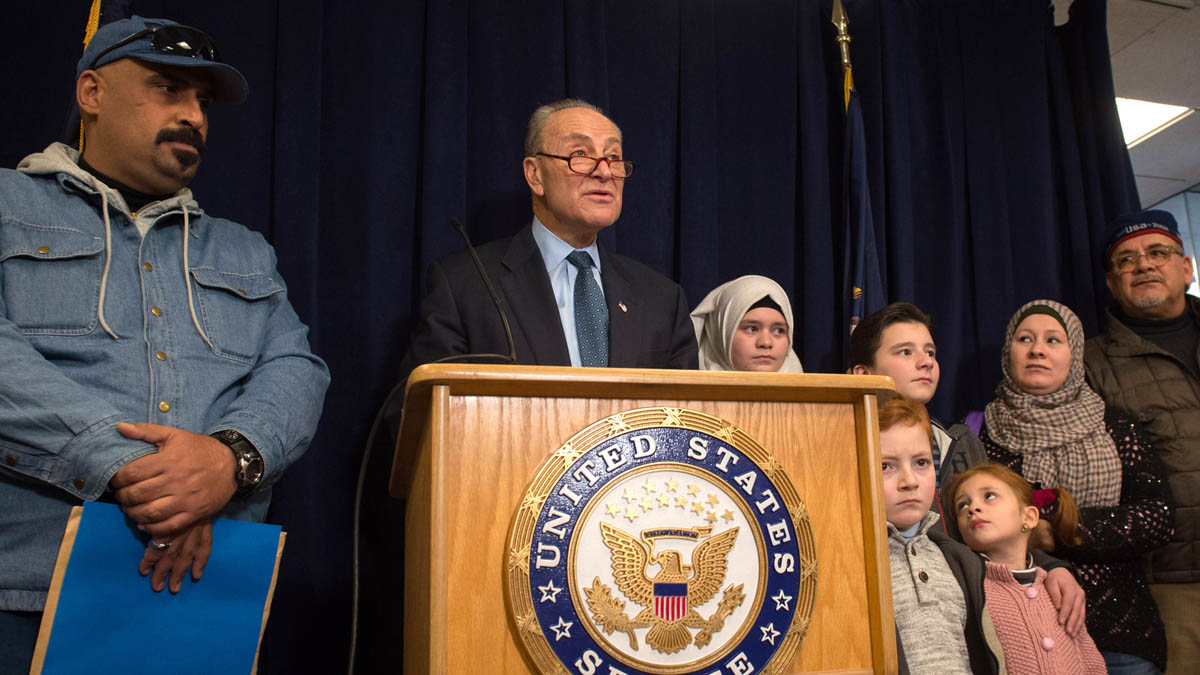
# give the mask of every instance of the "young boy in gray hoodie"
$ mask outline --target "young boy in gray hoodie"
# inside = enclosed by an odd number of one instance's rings
[[[888,523],[888,545],[900,672],[917,674],[1004,673],[1003,655],[984,602],[984,565],[978,555],[945,534],[938,513],[932,511],[936,481],[932,452],[932,432],[929,417],[922,403],[897,397],[880,406],[879,418],[885,510]],[[1083,591],[1061,563],[1048,565],[1047,589],[1069,634],[1075,635],[1083,625]]]

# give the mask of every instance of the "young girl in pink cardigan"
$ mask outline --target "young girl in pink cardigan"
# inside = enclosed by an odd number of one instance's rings
[[[1068,636],[1056,619],[1057,614],[1044,588],[1045,570],[1034,565],[1029,553],[1031,535],[1040,520],[1040,505],[1047,506],[1050,524],[1061,541],[1075,541],[1078,513],[1069,495],[1061,489],[1039,490],[1036,499],[1031,485],[1022,477],[1002,465],[989,463],[978,465],[958,476],[947,488],[951,513],[964,542],[986,559],[985,588],[986,605],[1001,643],[1007,673],[1025,673],[1106,675],[1107,671],[1104,661],[1085,629],[1073,638]]]

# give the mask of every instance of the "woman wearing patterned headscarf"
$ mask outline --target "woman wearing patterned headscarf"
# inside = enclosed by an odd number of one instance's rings
[[[1166,666],[1165,630],[1144,580],[1141,556],[1169,541],[1173,520],[1163,466],[1134,422],[1106,405],[1084,380],[1084,335],[1080,320],[1067,306],[1050,300],[1035,300],[1020,307],[1008,323],[1002,357],[1003,378],[985,412],[985,423],[979,435],[990,458],[1016,471],[1038,487],[1067,489],[1079,507],[1078,544],[1056,540],[1044,517],[1030,542],[1076,565],[1087,598],[1087,627],[1112,673],[1157,673]],[[1040,505],[1046,515],[1058,505],[1052,501]]]
[[[701,370],[748,371],[801,373],[804,369],[792,349],[793,324],[791,306],[786,294],[776,282],[763,276],[747,275],[724,284],[711,291],[691,314],[699,348],[699,364]]]

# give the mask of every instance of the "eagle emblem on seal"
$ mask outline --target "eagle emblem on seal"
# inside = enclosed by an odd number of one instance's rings
[[[625,612],[625,602],[614,596],[610,588],[597,577],[585,591],[593,623],[607,634],[621,632],[628,636],[631,650],[639,650],[635,629],[649,628],[644,640],[652,649],[665,654],[677,653],[694,642],[701,649],[709,644],[714,634],[723,629],[726,618],[746,600],[742,584],[728,586],[716,611],[706,619],[695,610],[716,596],[725,579],[728,566],[727,558],[736,541],[739,528],[733,527],[712,535],[712,527],[680,528],[656,528],[641,531],[639,539],[607,523],[600,523],[603,541],[610,551],[613,579],[621,593],[642,608],[632,620]],[[691,555],[691,564],[685,564],[680,550],[666,549],[654,553],[654,544],[661,539],[680,539],[698,542]],[[652,578],[649,574],[651,564],[659,568]]]

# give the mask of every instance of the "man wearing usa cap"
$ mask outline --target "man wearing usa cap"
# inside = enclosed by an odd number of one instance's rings
[[[1176,221],[1169,212],[1152,210],[1122,216],[1109,226],[1104,255],[1106,282],[1116,302],[1108,308],[1104,333],[1086,342],[1085,363],[1089,384],[1110,404],[1136,415],[1166,465],[1175,506],[1175,533],[1170,544],[1150,554],[1149,581],[1168,634],[1168,672],[1200,672],[1200,625],[1195,618],[1200,602],[1200,351],[1200,299],[1185,294],[1193,275],[1193,264],[1184,251]]]
[[[316,427],[328,381],[328,368],[309,349],[306,329],[290,306],[272,249],[258,233],[203,212],[187,187],[204,155],[210,102],[241,102],[247,95],[246,81],[236,69],[221,62],[212,41],[201,31],[168,21],[134,17],[100,27],[77,65],[76,96],[84,130],[82,154],[60,143],[25,158],[16,171],[0,170],[0,637],[0,672],[25,672],[70,507],[91,499],[113,500],[146,532],[146,551],[138,567],[155,590],[178,590],[188,569],[198,579],[210,551],[212,516],[261,521],[270,501],[270,487],[306,447]]]

